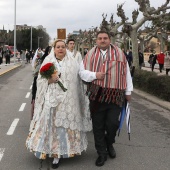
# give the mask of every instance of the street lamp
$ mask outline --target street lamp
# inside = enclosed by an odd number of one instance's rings
[[[14,63],[15,65],[16,53],[16,0],[15,0],[14,7]]]
[[[44,37],[38,37],[38,49],[39,47],[39,40]]]
[[[31,26],[31,34],[30,47],[30,51],[32,51],[32,24]]]

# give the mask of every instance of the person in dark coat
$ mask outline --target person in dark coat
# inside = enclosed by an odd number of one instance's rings
[[[32,58],[32,54],[33,56],[32,51],[32,50],[29,51],[30,55],[30,61]]]
[[[128,49],[126,53],[126,58],[128,62],[129,66],[130,67],[131,67],[133,62],[133,58],[132,51]]]
[[[10,54],[9,50],[7,50],[5,55],[6,61],[6,65],[9,64],[10,64]]]
[[[26,59],[27,63],[30,63],[30,60],[31,56],[29,52],[27,52],[26,55]]]
[[[149,57],[149,61],[148,61],[151,67],[152,72],[154,69],[155,63],[156,65],[157,56],[155,51],[153,51],[151,55]]]
[[[142,52],[141,51],[140,49],[138,53],[139,61],[139,66],[141,70],[142,65],[144,62],[144,56]]]
[[[3,58],[5,55],[5,51],[3,49],[3,47],[1,53],[2,51],[2,64],[3,62]]]
[[[2,49],[0,47],[0,65],[1,65],[3,60],[2,53]]]

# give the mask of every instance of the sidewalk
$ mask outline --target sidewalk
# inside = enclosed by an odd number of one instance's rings
[[[170,102],[166,101],[163,100],[150,94],[140,90],[134,88],[133,93],[137,94],[143,98],[157,105],[166,109],[170,111]]]
[[[13,59],[12,58],[10,64],[7,64],[7,66],[3,60],[3,62],[0,66],[0,76],[12,70],[21,66],[22,64],[22,62],[15,61],[15,63]]]
[[[170,102],[164,101],[163,100],[156,97],[145,92],[134,88],[133,93],[137,94],[143,98],[156,104],[168,110],[170,110]],[[19,67],[22,66],[22,63],[17,62],[15,63],[16,64],[12,63],[9,65],[5,66],[4,62],[1,66],[0,64],[0,76],[8,72],[13,70],[14,69]],[[163,70],[164,71],[160,74],[159,71],[159,69],[155,67],[154,72],[155,72],[159,75],[164,75],[165,75],[165,71]],[[146,67],[142,67],[143,70],[151,71],[150,67],[147,67],[147,64]]]
[[[161,74],[159,70],[159,66],[160,65],[156,64],[155,65],[153,72],[157,73],[158,76],[165,75],[166,75],[166,71],[164,70],[163,69]],[[142,71],[143,70],[151,71],[150,64],[149,63],[145,61],[145,67],[142,67]],[[167,76],[170,76],[170,72],[169,75]]]

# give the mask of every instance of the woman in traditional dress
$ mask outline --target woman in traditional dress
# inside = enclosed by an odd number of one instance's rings
[[[36,65],[36,60],[37,58],[41,58],[44,54],[44,52],[40,49],[42,48],[38,48],[36,51],[32,60],[32,64],[33,70],[35,69]]]
[[[60,158],[68,158],[73,157],[76,155],[80,155],[82,151],[87,150],[87,143],[86,132],[91,130],[91,123],[90,114],[85,98],[80,79],[78,74],[79,66],[75,58],[71,57],[66,54],[66,45],[64,41],[60,40],[56,40],[50,54],[45,58],[43,62],[41,67],[48,63],[53,63],[55,67],[59,74],[53,74],[52,78],[48,79],[44,78],[39,73],[37,80],[37,91],[35,101],[34,115],[30,125],[30,131],[28,137],[26,141],[26,146],[37,158],[46,160],[47,156],[53,158],[52,168],[58,168],[59,164]],[[65,93],[60,86],[55,82],[59,80],[67,90]]]

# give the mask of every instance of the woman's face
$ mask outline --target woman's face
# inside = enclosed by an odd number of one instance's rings
[[[66,54],[66,44],[64,42],[60,41],[58,42],[57,42],[54,48],[54,52],[56,56],[57,57],[64,57]]]

